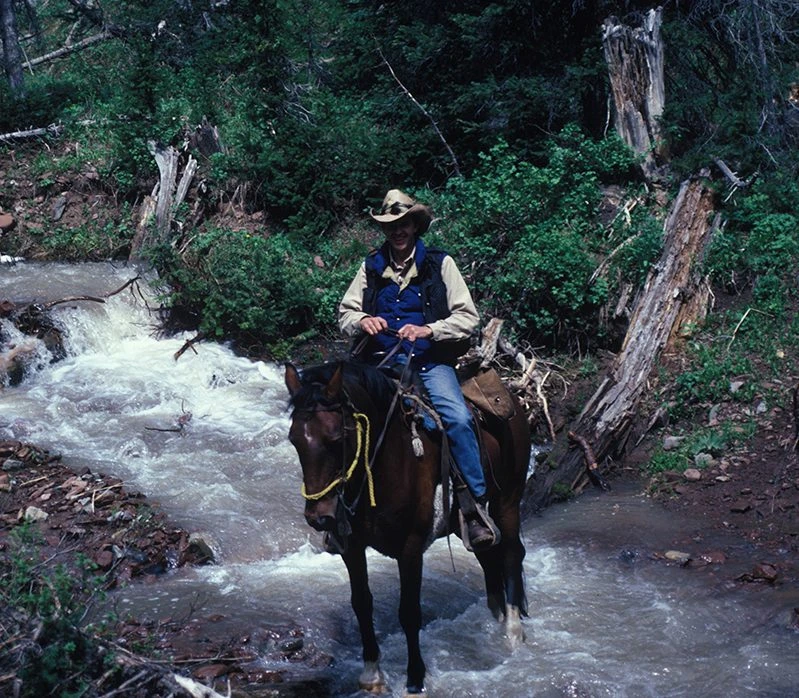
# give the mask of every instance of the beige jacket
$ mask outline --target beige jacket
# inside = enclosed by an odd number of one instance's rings
[[[447,254],[442,262],[441,275],[447,290],[447,301],[451,316],[428,324],[432,332],[433,341],[461,340],[469,337],[479,325],[479,316],[469,290],[454,260]],[[360,321],[369,314],[362,311],[363,292],[367,285],[365,263],[362,263],[339,306],[339,327],[346,336],[355,336],[361,332]],[[418,274],[415,261],[402,277],[389,265],[384,272],[383,277],[391,279],[403,288]]]

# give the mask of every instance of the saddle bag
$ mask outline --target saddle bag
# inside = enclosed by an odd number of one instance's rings
[[[503,420],[508,420],[515,415],[514,403],[511,395],[498,373],[493,368],[482,368],[474,375],[461,382],[461,387],[464,397],[485,413]]]

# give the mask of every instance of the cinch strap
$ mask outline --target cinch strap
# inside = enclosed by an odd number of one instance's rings
[[[329,485],[319,492],[314,494],[308,494],[304,482],[302,483],[301,490],[302,495],[306,500],[313,501],[321,499],[340,484],[344,484],[350,480],[362,455],[367,479],[371,507],[376,507],[376,502],[374,494],[374,486],[371,467],[369,461],[369,452],[370,448],[369,441],[370,427],[368,415],[361,413],[353,413],[356,429],[356,452],[351,464],[344,474],[334,479]]]

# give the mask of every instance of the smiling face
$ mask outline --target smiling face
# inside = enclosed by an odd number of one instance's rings
[[[406,259],[411,253],[415,244],[418,227],[415,220],[412,216],[407,216],[395,222],[382,224],[382,229],[392,249],[395,259],[400,260]]]

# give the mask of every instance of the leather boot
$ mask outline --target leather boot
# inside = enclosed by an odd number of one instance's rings
[[[485,496],[475,500],[478,508],[481,510],[481,514],[476,511],[469,514],[466,520],[470,545],[475,550],[486,549],[498,541],[498,537],[490,527],[484,522],[483,517],[490,520],[488,516],[486,506],[487,502]]]

